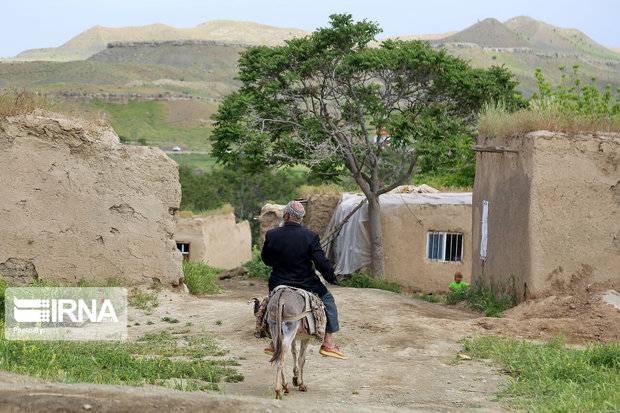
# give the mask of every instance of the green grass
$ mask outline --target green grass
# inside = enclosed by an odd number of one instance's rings
[[[507,287],[503,285],[500,286],[490,287],[480,279],[473,281],[471,286],[460,291],[451,292],[445,296],[445,301],[449,306],[463,301],[467,303],[471,309],[484,313],[488,317],[502,317],[504,311],[516,305],[517,303],[515,291],[513,283]],[[496,285],[491,279],[490,285]],[[514,282],[514,278],[511,278],[512,282]]]
[[[487,336],[465,341],[465,351],[474,357],[490,359],[502,364],[504,370],[510,377],[504,391],[499,394],[500,399],[504,399],[507,407],[536,412],[618,412],[620,404],[620,343],[606,345],[600,344],[590,345],[584,350],[568,348],[562,339],[556,338],[545,344],[538,344],[507,338]]]
[[[382,278],[373,278],[369,276],[357,273],[353,273],[350,278],[345,279],[341,280],[339,284],[346,287],[363,288],[371,288],[384,290],[399,293],[401,292],[401,287],[399,283],[387,281],[386,279]]]
[[[183,261],[184,282],[187,286],[191,294],[198,295],[218,294],[223,288],[217,283],[215,278],[217,274],[223,272],[223,270],[211,267],[201,262]]]
[[[249,271],[248,277],[261,279],[266,281],[270,278],[272,268],[264,264],[261,258],[261,251],[254,244],[252,251],[252,260],[243,264],[243,267],[247,268]]]
[[[189,166],[193,168],[198,168],[207,171],[213,168],[216,164],[216,160],[210,154],[194,153],[169,153],[168,156],[175,161],[180,165],[185,165]]]
[[[183,343],[169,335],[157,334],[143,338],[136,342],[83,342],[61,341],[7,341],[2,333],[0,340],[0,369],[16,373],[39,377],[48,380],[63,382],[84,382],[102,384],[117,384],[137,386],[152,385],[170,386],[169,380],[185,380],[192,385],[182,389],[191,391],[208,389],[220,391],[219,384],[222,380],[231,381],[241,381],[244,377],[230,367],[239,364],[233,359],[212,360],[202,359],[207,356],[218,356],[226,354],[218,349],[211,340],[204,337],[198,338],[185,338]],[[183,356],[193,360],[173,360],[166,357],[176,357]]]
[[[129,291],[128,298],[128,304],[133,307],[144,310],[151,311],[158,306],[157,297],[157,291],[147,292],[135,287]]]
[[[413,298],[432,303],[438,303],[442,301],[442,296],[437,294],[427,293],[422,292],[421,294],[415,294],[412,296]]]
[[[145,144],[170,150],[174,145],[181,145],[183,149],[207,151],[210,147],[208,140],[212,126],[208,121],[196,127],[189,127],[178,123],[168,122],[166,119],[168,115],[168,107],[165,102],[153,101],[138,101],[130,100],[128,104],[122,104],[108,103],[97,100],[90,102],[97,108],[107,114],[107,120],[112,126],[122,141],[128,141],[133,144]]]

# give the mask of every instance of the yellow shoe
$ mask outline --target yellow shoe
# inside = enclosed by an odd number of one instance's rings
[[[275,348],[274,350],[273,344],[270,344],[270,346],[266,348],[264,348],[264,351],[265,353],[273,356],[275,352]]]
[[[319,353],[325,356],[332,357],[345,360],[348,360],[348,357],[343,354],[340,350],[338,346],[331,347],[327,347],[323,345],[320,350]]]

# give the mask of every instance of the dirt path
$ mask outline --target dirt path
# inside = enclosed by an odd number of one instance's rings
[[[501,411],[499,404],[491,401],[503,379],[496,369],[479,361],[452,362],[461,347],[460,339],[481,329],[470,320],[477,318],[476,314],[383,291],[331,287],[340,311],[341,331],[334,338],[350,359],[345,361],[324,357],[318,354],[318,344],[311,344],[306,364],[305,377],[309,392],[303,393],[293,389],[281,403],[271,399],[276,372],[262,351],[268,341],[254,339],[252,309],[248,301],[253,297],[260,297],[266,289],[265,284],[254,280],[233,280],[225,283],[226,292],[216,296],[202,298],[169,292],[160,292],[159,305],[150,316],[137,309],[129,318],[141,324],[128,329],[132,338],[169,328],[171,324],[161,321],[161,317],[168,316],[180,319],[179,327],[191,321],[190,334],[200,335],[204,331],[214,336],[222,348],[230,350],[230,356],[240,358],[241,365],[237,368],[246,378],[241,383],[224,383],[224,395],[180,392],[157,387],[141,388],[79,384],[46,383],[40,380],[5,373],[0,375],[0,411],[38,411],[46,406],[45,411],[84,411],[84,405],[91,405],[91,411],[261,411],[480,411]],[[290,381],[292,366],[287,365],[287,373]]]

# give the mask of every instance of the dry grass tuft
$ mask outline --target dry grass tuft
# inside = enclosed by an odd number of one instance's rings
[[[500,105],[487,105],[483,110],[478,121],[478,131],[481,136],[495,138],[500,138],[516,134],[521,134],[541,130],[574,134],[579,133],[610,132],[620,133],[620,117],[616,116],[604,118],[596,117],[588,117],[563,111],[560,106],[547,103],[543,106],[532,100],[529,108],[511,113]]]
[[[232,213],[234,213],[235,209],[234,206],[229,203],[224,203],[224,204],[217,208],[212,209],[204,211],[200,211],[195,213],[195,216],[205,217],[209,216],[218,215],[222,215]]]
[[[201,211],[194,212],[189,210],[179,211],[179,217],[181,218],[204,217],[218,215],[222,215],[232,213],[234,213],[235,209],[234,206],[229,203],[225,203],[217,208]]]
[[[55,104],[54,100],[46,96],[41,96],[31,93],[24,89],[20,91],[16,89],[4,89],[0,91],[0,116],[12,116],[31,113],[36,109],[41,109],[53,111]]]
[[[41,94],[23,89],[8,88],[0,90],[0,117],[7,117],[19,115],[29,114],[38,109],[50,112],[59,113],[71,118],[75,118],[84,120],[94,128],[106,126],[102,112],[91,109],[88,105],[84,105],[77,102],[65,100],[54,97]]]

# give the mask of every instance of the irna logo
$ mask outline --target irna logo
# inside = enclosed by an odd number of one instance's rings
[[[10,340],[122,340],[127,337],[127,292],[125,288],[113,287],[12,287],[5,290],[5,337]]]
[[[89,305],[85,300],[61,299],[42,300],[34,299],[21,299],[14,296],[13,301],[14,307],[13,314],[15,321],[22,323],[62,323],[66,321],[77,322],[81,323],[87,320],[91,322],[100,322],[107,321],[118,322],[118,318],[110,299],[103,299],[99,300],[91,299]]]

